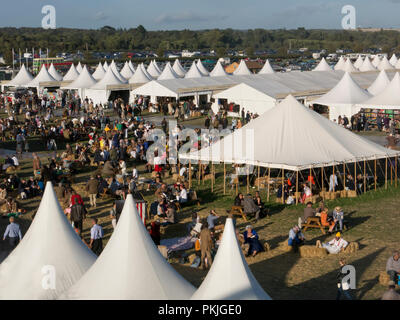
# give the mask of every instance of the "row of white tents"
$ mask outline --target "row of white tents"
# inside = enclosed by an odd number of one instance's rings
[[[237,240],[232,220],[227,218],[221,243],[213,264],[206,278],[197,290],[187,281],[164,259],[155,245],[140,218],[132,196],[128,195],[118,223],[108,243],[98,258],[91,252],[74,231],[62,211],[50,182],[48,182],[38,210],[30,227],[20,243],[0,265],[0,299],[75,299],[111,300],[115,299],[132,300],[241,299],[270,299],[253,276],[244,258]]]

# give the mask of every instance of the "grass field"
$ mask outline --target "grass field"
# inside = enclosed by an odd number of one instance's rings
[[[253,225],[261,239],[267,240],[271,246],[271,251],[262,253],[253,258],[246,258],[254,275],[266,292],[274,299],[334,299],[336,295],[336,274],[338,270],[338,261],[340,257],[346,257],[348,263],[355,266],[357,274],[357,289],[353,292],[357,299],[379,299],[386,288],[378,283],[379,272],[385,270],[386,261],[394,249],[399,249],[400,236],[397,228],[400,189],[389,184],[388,191],[381,187],[376,191],[370,191],[357,198],[349,198],[327,201],[328,208],[333,209],[337,204],[345,209],[345,217],[351,227],[343,234],[346,241],[359,241],[360,251],[350,254],[329,255],[325,258],[302,258],[298,253],[285,253],[281,244],[287,240],[289,229],[297,223],[298,217],[302,215],[304,206],[287,206],[275,203],[273,196],[267,205],[272,216],[262,219]],[[198,211],[201,217],[206,217],[210,209],[215,209],[223,219],[232,205],[235,191],[228,189],[228,194],[223,196],[223,185],[222,166],[217,166],[217,177],[213,192],[211,192],[211,181],[206,181],[198,186],[197,180],[193,179],[193,186],[201,200],[201,206],[186,207],[179,214],[179,223],[162,229],[162,239],[187,235],[185,224],[191,220],[191,214],[194,210]],[[97,217],[105,232],[104,246],[112,233],[112,227],[109,212],[113,202],[110,198],[98,199],[98,208],[89,209],[89,217]],[[199,286],[206,275],[207,271],[192,268],[178,263],[179,255],[171,261],[175,269],[196,286]],[[37,209],[40,201],[40,197],[19,202],[29,212],[19,219],[24,235],[30,224],[32,215]],[[82,191],[90,175],[96,168],[92,167],[76,174],[74,187],[84,196],[85,203],[89,202],[87,195]],[[333,238],[321,234],[320,230],[316,229],[305,232],[307,244],[315,244],[316,240],[324,241]],[[22,177],[32,176],[32,160],[23,160],[18,175]],[[84,224],[84,237],[89,238],[90,222],[88,218]],[[31,142],[37,151],[44,150],[36,138],[31,137]],[[0,148],[14,149],[16,145],[12,142],[0,143]],[[150,203],[154,200],[153,192],[144,192],[145,199]],[[237,225],[242,232],[247,223],[237,217]],[[0,219],[0,232],[4,232],[8,219]],[[0,252],[8,249],[5,241],[0,241]],[[266,201],[266,190],[261,190],[262,199]],[[137,168],[143,176],[143,164]],[[241,192],[246,193],[246,187],[241,187]],[[42,157],[42,162],[46,163],[47,159]],[[250,189],[253,194],[258,189]],[[165,182],[173,182],[170,178]]]

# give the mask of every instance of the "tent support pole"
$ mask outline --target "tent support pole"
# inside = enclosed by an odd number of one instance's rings
[[[395,187],[397,187],[397,155],[395,158]]]
[[[343,168],[344,176],[343,180],[344,190],[346,190],[346,166],[344,162],[343,164]]]
[[[366,160],[364,160],[364,175],[363,179],[364,183],[364,193],[366,193]]]
[[[267,202],[269,202],[270,198],[270,171],[271,171],[269,166],[268,171],[268,176],[267,191]]]
[[[355,162],[354,165],[354,190],[356,193],[357,195],[357,183],[356,179],[357,173],[357,162]]]
[[[198,181],[198,185],[200,185],[201,181],[201,163],[199,159],[198,166],[198,178],[197,176]]]
[[[333,165],[333,192],[335,192],[335,178],[334,180],[335,176],[335,165]]]
[[[284,171],[286,170],[282,169],[282,204],[284,204]]]
[[[324,187],[324,168],[322,165],[321,170],[321,191],[323,191]]]
[[[211,189],[212,193],[214,189],[214,166],[212,162],[211,164]]]
[[[192,175],[191,164],[191,160],[189,160],[189,189],[191,188],[192,184]]]
[[[299,203],[299,172],[297,169],[296,174],[296,205],[300,204]]]
[[[387,190],[387,181],[388,183],[387,179],[387,176],[388,162],[386,157],[385,160],[385,190]]]
[[[246,191],[247,189],[247,195],[249,192],[249,170],[247,167],[247,186]]]
[[[391,159],[390,160],[390,173],[391,185],[393,185],[393,167]]]
[[[374,163],[374,188],[376,192],[377,189],[377,179],[376,168],[377,162],[375,158]]]
[[[309,185],[311,192],[312,190],[312,169],[310,166],[310,170],[309,174],[310,178]]]
[[[226,166],[224,161],[224,196],[226,193]]]
[[[258,187],[257,185],[258,188],[258,192],[260,189],[260,166],[258,166],[258,177],[257,182],[258,180]]]

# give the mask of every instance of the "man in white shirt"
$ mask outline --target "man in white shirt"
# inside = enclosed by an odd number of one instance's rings
[[[327,243],[323,243],[322,246],[320,243],[316,243],[318,244],[318,247],[324,248],[331,254],[337,254],[343,249],[347,247],[348,243],[347,241],[342,238],[340,232],[338,232],[335,238]]]
[[[19,160],[18,160],[16,155],[15,154],[12,158],[13,162],[14,162],[14,166],[17,167],[19,166]]]

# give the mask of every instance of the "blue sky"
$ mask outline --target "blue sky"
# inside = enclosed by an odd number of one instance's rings
[[[126,28],[135,27],[141,24],[148,30],[169,30],[219,28],[229,28],[238,29],[261,28],[273,29],[282,28],[290,29],[299,27],[314,28],[337,29],[341,28],[342,13],[341,8],[348,3],[356,8],[357,27],[390,28],[400,28],[400,0],[281,0],[277,1],[263,0],[196,0],[51,0],[13,0],[3,4],[5,10],[0,10],[0,27],[40,27],[43,16],[41,10],[44,5],[53,5],[56,9],[56,27],[97,28],[107,25]]]

